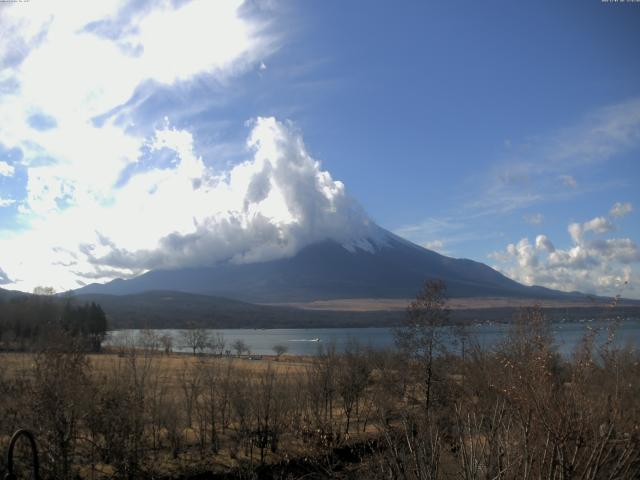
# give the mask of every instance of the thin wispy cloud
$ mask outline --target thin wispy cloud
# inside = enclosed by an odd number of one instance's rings
[[[613,206],[610,211],[610,215],[614,217],[623,217],[629,214],[633,211],[633,205],[629,202],[620,203],[622,202],[616,202]]]
[[[599,189],[616,186],[616,179],[600,180],[596,183],[579,184],[572,169],[581,172],[640,147],[640,99],[635,98],[622,103],[595,110],[574,125],[527,141],[526,147],[511,146],[505,159],[496,161],[480,188],[466,195],[474,197],[464,202],[463,209],[470,215],[495,215],[508,213],[540,204],[570,198]],[[556,178],[566,189],[557,189]]]
[[[455,220],[431,217],[417,224],[406,225],[395,229],[394,232],[401,236],[411,236],[416,234],[429,235],[436,235],[439,233],[445,232],[462,228],[463,224]]]
[[[540,213],[536,213],[532,214],[527,214],[523,217],[526,222],[533,225],[540,225],[543,223],[544,219],[544,215]]]
[[[577,188],[578,184],[574,177],[570,175],[561,175],[559,178],[565,186],[572,188]]]
[[[392,230],[395,234],[408,239],[415,243],[442,254],[450,256],[465,256],[458,248],[461,245],[489,239],[495,239],[503,237],[503,233],[499,231],[486,232],[482,231],[475,231],[471,229],[463,222],[463,218],[431,218],[418,224],[406,225]]]

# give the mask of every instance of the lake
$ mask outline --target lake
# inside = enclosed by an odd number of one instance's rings
[[[348,343],[355,340],[361,345],[379,349],[390,348],[394,346],[393,328],[321,328],[317,329],[229,329],[210,330],[223,334],[228,350],[233,342],[239,339],[249,346],[252,354],[265,355],[273,354],[273,346],[279,344],[286,345],[289,354],[300,355],[316,355],[320,348],[335,344],[337,351],[343,351]],[[560,352],[564,355],[569,355],[590,328],[598,331],[596,344],[604,344],[608,335],[607,331],[614,321],[588,321],[551,324]],[[472,338],[484,347],[490,347],[502,340],[509,328],[509,324],[482,324],[468,327],[467,331]],[[626,319],[619,322],[615,339],[616,345],[640,347],[640,319]],[[140,339],[142,330],[120,330],[109,332],[105,345],[116,345],[125,340],[136,342]],[[173,339],[173,351],[190,351],[182,339],[181,329],[153,330],[157,335],[170,335]],[[453,348],[455,338],[446,326],[443,331],[444,342]]]

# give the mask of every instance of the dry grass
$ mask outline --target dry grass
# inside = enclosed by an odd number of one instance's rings
[[[611,302],[598,299],[572,300],[543,300],[527,298],[506,298],[500,297],[490,298],[471,298],[454,298],[449,300],[448,307],[453,310],[496,308],[519,308],[536,304],[543,308],[568,308],[583,307],[606,306]],[[413,299],[387,299],[365,298],[354,298],[350,299],[340,299],[306,302],[269,304],[273,305],[294,307],[306,310],[363,312],[372,311],[397,311],[406,310]]]
[[[175,379],[181,372],[202,362],[206,362],[210,365],[215,364],[226,367],[230,363],[233,369],[241,375],[245,374],[253,376],[264,372],[270,368],[278,374],[289,375],[295,375],[305,373],[312,363],[312,357],[282,355],[279,360],[274,356],[265,356],[260,360],[251,360],[247,358],[203,356],[196,356],[185,354],[175,354],[165,355],[157,354],[145,356],[141,351],[137,358],[141,360],[145,359],[151,362],[153,366],[163,372],[163,377]],[[14,378],[32,374],[35,363],[35,357],[33,353],[23,352],[0,352],[0,368],[7,378]],[[119,364],[125,361],[127,357],[114,352],[107,352],[99,354],[88,354],[87,359],[96,375],[111,371]]]

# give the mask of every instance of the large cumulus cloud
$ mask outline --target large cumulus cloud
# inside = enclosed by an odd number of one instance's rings
[[[269,27],[271,20],[257,6],[237,0],[223,2],[154,0],[142,2],[107,0],[99,2],[73,2],[66,1],[8,5],[0,13],[4,41],[0,45],[0,152],[17,152],[0,158],[0,251],[12,253],[2,257],[5,279],[23,279],[8,283],[9,287],[27,290],[41,284],[70,289],[83,279],[100,280],[138,274],[149,265],[172,265],[160,251],[175,250],[176,265],[193,258],[200,242],[188,241],[202,232],[202,239],[225,221],[223,212],[233,196],[222,172],[212,172],[193,151],[192,124],[189,131],[169,128],[162,116],[180,117],[173,109],[141,120],[134,114],[142,91],[147,95],[160,88],[179,92],[193,85],[219,85],[219,96],[210,93],[179,108],[190,109],[213,104],[228,93],[232,80],[256,70],[264,59],[278,49],[278,37]],[[177,153],[175,159],[164,154],[167,149]],[[134,129],[136,122],[145,123],[145,129]],[[234,215],[225,220],[234,225]]]
[[[31,245],[40,251],[49,250],[47,265],[42,265],[46,255],[38,256],[33,260],[42,263],[40,271],[55,269],[58,278],[66,278],[65,284],[55,286],[68,288],[86,281],[104,281],[117,277],[131,277],[147,270],[211,265],[226,261],[238,263],[264,261],[293,255],[306,245],[328,239],[334,240],[349,248],[371,249],[382,240],[380,231],[370,220],[358,203],[348,195],[342,182],[334,179],[308,151],[301,133],[291,123],[260,117],[250,122],[246,150],[246,160],[225,171],[218,171],[204,163],[194,150],[193,138],[189,131],[172,128],[168,125],[157,131],[140,155],[140,160],[173,152],[170,163],[134,171],[106,200],[78,203],[48,217],[29,233],[19,238],[24,248]]]
[[[253,157],[219,176],[200,165],[197,176],[186,175],[168,182],[151,180],[152,185],[144,183],[134,188],[148,187],[154,191],[149,209],[144,208],[145,216],[163,215],[162,209],[152,205],[164,204],[167,198],[174,199],[177,216],[193,220],[192,228],[174,231],[162,236],[152,248],[131,249],[105,239],[109,232],[101,232],[100,245],[85,246],[85,252],[92,264],[133,270],[208,265],[223,261],[240,262],[256,262],[293,255],[305,245],[331,238],[348,246],[364,238],[375,238],[376,230],[357,202],[347,195],[343,184],[333,179],[309,154],[299,133],[290,125],[279,122],[273,118],[259,118],[254,121],[247,145]],[[178,171],[183,162],[199,163],[190,150],[181,150]],[[106,246],[107,253],[93,254],[94,250],[103,250]],[[186,183],[186,188],[180,188],[174,181]],[[181,191],[180,197],[176,199],[176,189]]]
[[[203,159],[195,144],[222,143],[214,153],[226,150],[215,125],[207,132],[208,121],[180,122],[180,111],[213,106],[232,91],[232,80],[262,67],[262,61],[278,49],[280,34],[273,31],[262,7],[236,0],[224,2],[155,0],[139,3],[122,0],[53,4],[43,2],[9,7],[0,13],[7,39],[0,47],[0,147],[19,151],[18,157],[0,159],[0,178],[24,177],[24,186],[13,196],[0,196],[0,208],[11,207],[12,228],[0,228],[0,251],[13,253],[2,257],[2,282],[25,291],[42,284],[65,290],[86,282],[137,275],[149,269],[209,265],[222,261],[255,262],[292,255],[305,245],[325,239],[334,239],[349,248],[369,248],[377,230],[343,188],[309,153],[298,130],[273,118],[257,118],[249,123],[247,144],[227,139],[242,156],[210,155]],[[196,103],[189,99],[163,114],[137,115],[138,104],[158,89],[179,92],[201,84]]]
[[[560,290],[636,297],[640,297],[640,278],[634,269],[640,262],[640,248],[631,238],[607,236],[617,228],[613,220],[632,212],[632,205],[628,203],[616,203],[610,211],[610,217],[599,216],[585,222],[569,224],[567,229],[572,242],[569,248],[557,248],[547,235],[538,235],[533,242],[524,237],[517,243],[509,244],[505,250],[493,253],[491,257],[499,263],[495,267],[512,278],[529,285],[541,285]]]

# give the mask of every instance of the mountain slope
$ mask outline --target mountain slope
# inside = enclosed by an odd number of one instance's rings
[[[14,298],[19,297],[23,297],[29,294],[27,294],[23,292],[12,290],[8,290],[0,288],[0,302],[8,301]]]
[[[360,249],[330,241],[314,244],[303,249],[294,257],[252,264],[223,263],[214,267],[151,271],[130,280],[118,279],[103,285],[92,284],[76,290],[76,294],[97,293],[121,295],[156,290],[169,290],[218,296],[260,303],[283,302],[301,302],[317,300],[345,298],[412,298],[427,278],[440,279],[446,282],[449,295],[453,297],[512,297],[545,298],[574,297],[580,294],[570,294],[537,287],[527,287],[508,278],[484,264],[470,260],[449,258],[412,243],[383,230],[383,239],[370,242],[375,248]]]

